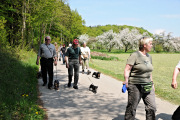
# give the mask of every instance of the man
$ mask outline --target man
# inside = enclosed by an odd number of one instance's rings
[[[82,73],[83,75],[85,71],[84,70],[86,66],[87,71],[88,69],[87,73],[91,72],[89,70],[89,65],[90,55],[90,51],[89,47],[86,46],[86,42],[83,42],[83,47],[81,47],[81,51],[82,65]]]
[[[68,87],[71,87],[72,78],[73,74],[73,68],[74,70],[74,83],[73,87],[74,89],[78,89],[78,85],[77,87],[79,76],[79,64],[81,64],[81,51],[79,47],[78,46],[79,43],[77,39],[75,39],[74,38],[72,47],[69,47],[67,50],[65,59],[66,63],[66,68],[68,68]]]
[[[63,64],[65,64],[65,59],[66,47],[64,43],[63,46],[61,49],[61,53],[63,61]]]
[[[43,80],[44,83],[43,84],[44,87],[47,83],[47,73],[48,71],[49,78],[48,89],[52,89],[53,81],[53,62],[54,60],[54,65],[57,65],[57,63],[56,50],[54,45],[50,43],[51,41],[51,40],[50,36],[46,36],[45,39],[45,43],[40,45],[39,52],[38,52],[36,64],[39,65],[39,60],[40,58],[41,68]]]
[[[178,85],[177,84],[177,80],[176,80],[178,75],[180,71],[180,60],[179,62],[175,68],[173,74],[171,86],[172,88],[176,89]],[[174,112],[172,116],[172,120],[179,120],[180,118],[180,105]]]

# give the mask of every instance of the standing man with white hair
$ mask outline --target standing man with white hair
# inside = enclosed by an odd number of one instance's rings
[[[36,64],[39,65],[39,60],[40,58],[41,72],[42,70],[43,83],[44,81],[43,85],[44,87],[47,83],[47,72],[49,76],[49,78],[48,89],[52,89],[53,83],[53,61],[55,66],[56,64],[57,66],[57,63],[56,50],[54,45],[50,43],[51,41],[51,40],[50,36],[46,36],[45,39],[45,43],[41,44],[38,52]]]
[[[89,68],[89,61],[91,57],[90,55],[90,51],[89,47],[86,46],[86,42],[83,42],[83,47],[81,47],[81,51],[82,65],[82,74],[84,74],[85,70],[85,66],[87,70],[88,75],[90,73]]]

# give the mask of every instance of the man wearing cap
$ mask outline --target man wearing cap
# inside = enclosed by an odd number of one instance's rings
[[[45,43],[40,45],[39,51],[38,52],[36,64],[39,65],[39,58],[40,60],[42,75],[44,84],[43,82],[43,86],[45,86],[47,83],[47,73],[48,71],[49,78],[48,89],[52,89],[53,81],[53,62],[54,60],[54,65],[57,65],[57,63],[56,50],[54,45],[50,43],[51,41],[51,40],[50,36],[46,36],[45,39]]]
[[[78,85],[77,87],[79,76],[79,64],[81,64],[81,51],[79,47],[78,46],[79,43],[77,39],[75,39],[74,38],[72,47],[69,47],[67,50],[65,59],[66,63],[66,68],[68,68],[68,87],[71,87],[72,78],[73,74],[73,68],[74,70],[74,83],[73,87],[74,89],[78,89]]]
[[[89,47],[86,46],[86,42],[83,42],[83,47],[81,47],[81,51],[82,65],[82,74],[84,74],[85,70],[84,72],[85,66],[88,71],[86,72],[89,74],[90,73],[89,68],[89,63],[90,55],[90,51]]]

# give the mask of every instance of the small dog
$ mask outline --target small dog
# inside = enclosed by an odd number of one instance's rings
[[[99,79],[100,78],[100,74],[102,73],[99,72],[95,72],[92,74],[92,78],[94,76]]]
[[[89,86],[89,91],[91,91],[96,94],[97,92],[98,86],[96,86],[92,84]]]
[[[56,80],[54,82],[54,89],[57,90],[59,89],[59,82],[60,81]]]
[[[42,77],[42,74],[40,70],[39,72],[37,72],[36,78],[39,79]]]

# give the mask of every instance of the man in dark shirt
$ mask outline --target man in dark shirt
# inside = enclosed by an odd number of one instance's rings
[[[63,64],[65,64],[65,59],[66,47],[64,43],[63,46],[61,49],[61,53],[63,61]]]
[[[66,63],[66,68],[68,68],[68,87],[71,87],[72,78],[73,74],[73,68],[74,70],[74,83],[73,87],[74,89],[78,89],[78,85],[77,87],[79,76],[79,64],[81,64],[81,51],[79,47],[78,46],[79,43],[77,39],[75,39],[74,38],[72,47],[69,47],[67,50],[65,59]]]

